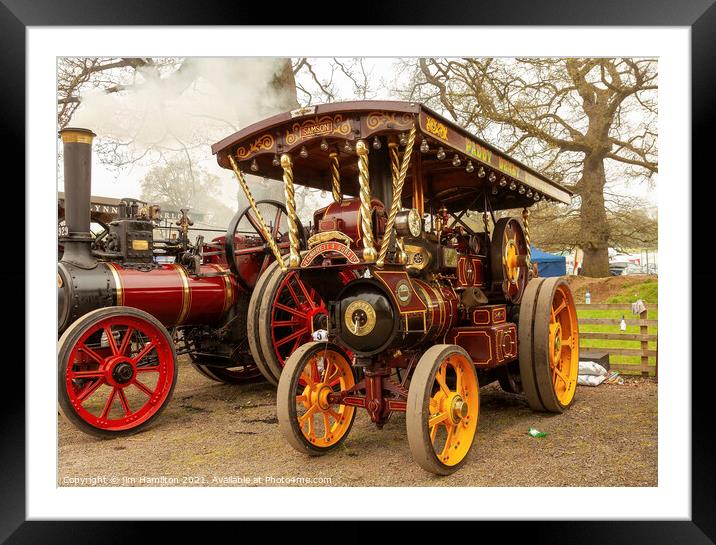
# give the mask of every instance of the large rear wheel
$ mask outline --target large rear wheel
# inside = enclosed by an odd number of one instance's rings
[[[301,278],[298,272],[294,270],[283,271],[276,265],[272,265],[259,280],[249,302],[248,335],[252,354],[257,365],[268,381],[276,386],[288,358],[298,347],[312,340],[312,333],[318,329],[326,329],[327,310],[323,300],[314,288]],[[344,284],[356,276],[353,271],[342,271],[339,276]]]
[[[327,309],[322,299],[312,287],[302,280],[296,271],[289,271],[285,273],[278,269],[267,281],[263,297],[263,303],[259,310],[259,337],[265,362],[275,380],[278,380],[289,356],[302,345],[312,340],[312,333],[317,329],[326,329]]]
[[[579,361],[579,330],[575,304],[568,285],[563,278],[537,278],[529,282],[523,296],[519,321],[519,352],[520,374],[524,390],[530,406],[533,410],[560,413],[572,404],[576,390]]]

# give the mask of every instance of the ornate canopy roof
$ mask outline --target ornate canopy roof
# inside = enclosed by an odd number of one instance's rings
[[[330,191],[329,153],[339,153],[342,192],[349,195],[358,195],[355,143],[360,139],[385,145],[385,137],[406,134],[414,124],[418,133],[406,182],[406,187],[411,187],[415,178],[422,179],[426,207],[444,205],[453,210],[463,208],[483,210],[486,197],[492,209],[522,208],[543,199],[566,203],[570,203],[572,192],[473,135],[458,125],[419,103],[402,101],[351,101],[312,106],[278,114],[249,126],[214,144],[212,150],[220,166],[230,169],[229,154],[233,155],[243,172],[281,181],[283,173],[277,158],[286,152],[292,156],[294,180],[297,184]],[[409,192],[403,192],[404,198],[409,198]],[[371,180],[371,186],[379,181]]]

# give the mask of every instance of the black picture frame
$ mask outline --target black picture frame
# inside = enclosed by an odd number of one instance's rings
[[[691,28],[692,124],[692,173],[685,168],[683,180],[671,180],[660,191],[692,191],[691,254],[701,259],[692,269],[690,293],[686,278],[682,287],[666,287],[683,290],[683,297],[692,297],[692,317],[684,316],[684,361],[677,363],[687,368],[697,346],[704,354],[692,368],[692,513],[690,521],[482,522],[487,535],[506,536],[508,541],[561,543],[638,544],[703,544],[716,542],[716,435],[712,394],[714,374],[708,343],[710,324],[708,317],[716,275],[711,267],[713,210],[709,198],[692,198],[702,191],[704,196],[712,194],[711,144],[716,112],[716,6],[713,0],[649,0],[577,2],[567,0],[491,2],[419,1],[404,5],[372,1],[340,6],[344,23],[347,9],[356,8],[349,24],[442,25],[529,25],[686,26]],[[328,24],[327,17],[336,12],[334,4],[302,6],[278,22],[275,9],[267,9],[262,4],[245,2],[114,0],[0,0],[0,95],[4,166],[18,167],[13,176],[4,171],[5,208],[1,217],[8,228],[5,234],[5,263],[0,276],[5,309],[24,309],[24,291],[30,289],[25,278],[25,251],[42,251],[43,241],[34,241],[28,248],[23,232],[25,217],[24,165],[31,148],[25,146],[25,96],[26,26],[108,25],[311,24]],[[73,543],[140,543],[157,528],[146,523],[63,521],[25,521],[25,380],[18,363],[24,360],[23,344],[7,340],[4,368],[13,370],[5,375],[0,434],[2,438],[0,501],[0,539],[5,543]],[[236,523],[203,523],[206,540],[227,532],[235,539],[245,539],[236,533]],[[186,534],[185,524],[163,523],[161,543]],[[12,310],[12,322],[24,324],[19,310]],[[425,537],[435,526],[416,523]],[[457,522],[457,532],[473,532]],[[26,342],[32,337],[32,329],[23,331]],[[705,182],[689,184],[689,173],[693,179]],[[684,218],[684,232],[689,228],[688,218]]]

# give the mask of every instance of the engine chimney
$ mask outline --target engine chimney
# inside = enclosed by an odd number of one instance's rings
[[[90,206],[92,141],[96,135],[91,130],[79,128],[66,128],[58,132],[63,142],[64,154],[65,218],[68,234],[60,239],[64,246],[63,261],[85,269],[93,269],[98,263],[91,253],[92,236],[90,230]]]

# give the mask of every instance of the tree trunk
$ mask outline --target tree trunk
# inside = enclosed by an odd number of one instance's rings
[[[609,258],[608,254],[609,234],[604,198],[605,175],[604,168],[604,158],[602,154],[593,153],[586,156],[582,176],[577,185],[581,199],[580,214],[581,218],[580,235],[580,242],[584,255],[581,274],[591,277],[604,277],[609,276]]]
[[[299,107],[297,96],[295,77],[293,73],[292,67],[291,58],[281,59],[281,69],[275,74],[271,85],[278,95],[279,101],[278,108],[280,112],[297,108]]]

